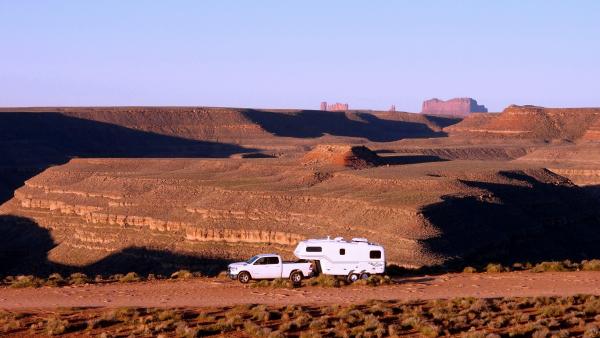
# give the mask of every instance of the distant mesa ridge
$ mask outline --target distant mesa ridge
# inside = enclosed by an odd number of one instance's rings
[[[445,101],[435,98],[424,101],[422,107],[422,113],[431,114],[437,114],[458,115],[465,116],[471,113],[488,112],[487,108],[483,105],[479,105],[476,100],[469,98],[456,98]]]

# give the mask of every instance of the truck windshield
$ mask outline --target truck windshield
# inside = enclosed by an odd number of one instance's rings
[[[246,261],[246,263],[251,264],[257,259],[258,259],[258,256],[254,256],[252,257]]]

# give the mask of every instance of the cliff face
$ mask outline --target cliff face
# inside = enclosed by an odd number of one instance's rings
[[[212,259],[240,259],[262,252],[280,252],[289,258],[296,243],[302,239],[328,236],[365,237],[385,245],[389,262],[409,266],[417,266],[439,263],[459,257],[470,259],[484,253],[492,255],[509,249],[515,260],[529,260],[533,254],[556,254],[557,248],[568,250],[565,245],[548,245],[555,240],[551,233],[568,238],[580,234],[576,227],[596,226],[589,216],[595,211],[568,181],[541,169],[520,169],[509,166],[504,170],[484,162],[473,162],[466,165],[459,162],[430,163],[411,166],[388,166],[359,170],[313,163],[302,164],[300,160],[263,159],[75,159],[64,165],[50,168],[26,182],[25,186],[17,190],[13,199],[0,208],[0,213],[30,219],[50,233],[55,243],[47,254],[52,262],[74,266],[88,266],[131,247],[160,250]],[[583,253],[588,245],[582,241],[597,239],[596,235],[585,235],[567,246],[579,245]],[[507,238],[518,238],[528,243],[520,248],[513,248]],[[489,250],[489,247],[506,247],[502,250]]]
[[[434,98],[423,102],[422,113],[429,114],[436,114],[453,115],[466,116],[471,113],[480,112],[487,112],[487,108],[482,105],[478,105],[477,101],[471,98],[456,98],[445,101]]]

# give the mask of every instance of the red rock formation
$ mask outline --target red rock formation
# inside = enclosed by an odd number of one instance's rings
[[[375,153],[366,147],[362,146],[338,145],[319,145],[303,157],[303,163],[306,165],[333,165],[349,167],[355,169],[362,169],[374,166],[380,163],[380,157]]]
[[[327,111],[345,111],[349,109],[349,105],[346,103],[334,103],[336,104],[331,104],[327,105]]]
[[[487,108],[483,105],[478,105],[476,100],[469,98],[456,98],[445,101],[434,98],[433,99],[427,100],[423,102],[422,113],[431,114],[437,114],[460,115],[464,116],[474,112],[488,112]]]

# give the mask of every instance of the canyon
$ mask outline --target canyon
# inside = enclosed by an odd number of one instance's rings
[[[357,111],[331,112],[296,110],[263,110],[236,108],[177,107],[6,108],[0,110],[0,164],[2,197],[0,209],[0,273],[47,273],[58,271],[169,273],[183,267],[216,275],[227,261],[243,259],[260,252],[278,252],[291,259],[295,243],[306,238],[331,236],[362,237],[386,245],[388,262],[409,268],[447,264],[472,264],[496,261],[507,263],[561,259],[582,259],[599,256],[600,197],[600,144],[598,140],[600,108],[572,109],[512,106],[500,113],[472,114],[464,118],[397,112]]]

